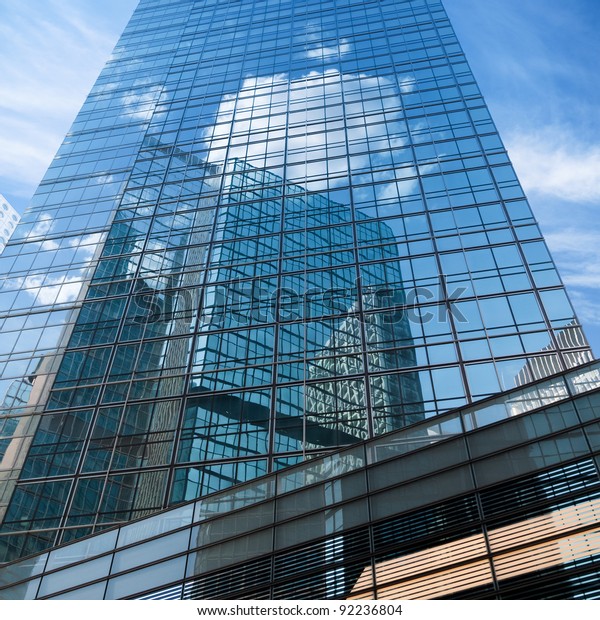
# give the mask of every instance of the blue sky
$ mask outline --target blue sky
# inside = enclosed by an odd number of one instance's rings
[[[600,1],[590,0],[445,0],[445,5],[568,288],[571,297],[596,353],[600,354],[600,94],[598,63],[600,56]],[[0,190],[20,212],[24,209],[130,15],[138,0],[0,0]]]
[[[600,2],[595,0],[444,0],[447,10],[545,236],[574,305],[596,354],[600,356],[600,86],[599,71],[600,49]]]

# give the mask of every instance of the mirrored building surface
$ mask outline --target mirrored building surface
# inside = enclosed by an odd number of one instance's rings
[[[592,354],[448,18],[438,0],[369,1],[339,0],[141,0],[0,260],[0,562],[10,562],[228,488],[431,419],[484,398],[590,362]],[[354,569],[350,581],[364,579],[363,567]]]
[[[134,599],[157,600],[198,599],[595,599],[599,598],[600,441],[597,411],[600,404],[600,364],[595,362],[406,427],[286,469],[8,565],[0,573],[0,599]]]

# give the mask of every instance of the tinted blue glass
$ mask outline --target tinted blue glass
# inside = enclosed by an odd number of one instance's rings
[[[306,457],[400,428],[504,388],[519,385],[591,359],[590,351],[445,13],[437,0],[314,2],[310,0],[142,0],[0,260],[0,459],[9,475],[0,482],[0,561],[28,550],[23,533],[36,524],[39,545],[74,537],[243,481]],[[16,452],[27,456],[22,463],[9,459]]]

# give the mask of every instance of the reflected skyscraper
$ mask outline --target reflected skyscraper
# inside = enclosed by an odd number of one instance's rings
[[[407,441],[402,429],[420,429],[448,411],[592,361],[591,353],[487,109],[439,0],[372,1],[248,0],[142,0],[0,259],[0,403],[0,562],[11,561],[309,461],[316,463],[306,483],[366,466],[359,456],[336,460],[337,450],[377,442],[376,455],[448,439],[445,425],[434,423]],[[361,558],[330,588],[335,572],[311,581],[322,595],[347,596],[371,576]],[[354,547],[343,537],[315,546],[321,559],[346,557]],[[344,531],[350,521],[331,514],[320,530],[322,537]],[[388,472],[390,484],[412,473],[411,467]],[[215,567],[205,555],[189,563],[208,571]],[[368,536],[355,547],[362,558],[371,553]],[[544,398],[562,398],[565,392],[551,384]],[[541,406],[537,401],[514,415],[528,414]],[[334,502],[338,496],[335,485],[323,491]],[[388,565],[373,559],[372,571]],[[338,487],[345,498],[351,484]]]

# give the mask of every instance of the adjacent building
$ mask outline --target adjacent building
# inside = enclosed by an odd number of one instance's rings
[[[596,401],[600,380],[589,347],[443,6],[438,0],[142,0],[0,259],[0,563],[0,596],[7,598],[245,598],[523,598],[517,582],[526,576],[534,597],[596,597],[599,591],[596,496],[599,480]],[[547,559],[517,568],[537,543]]]
[[[1,253],[15,229],[19,221],[20,217],[18,213],[1,193],[0,196],[0,251]]]

